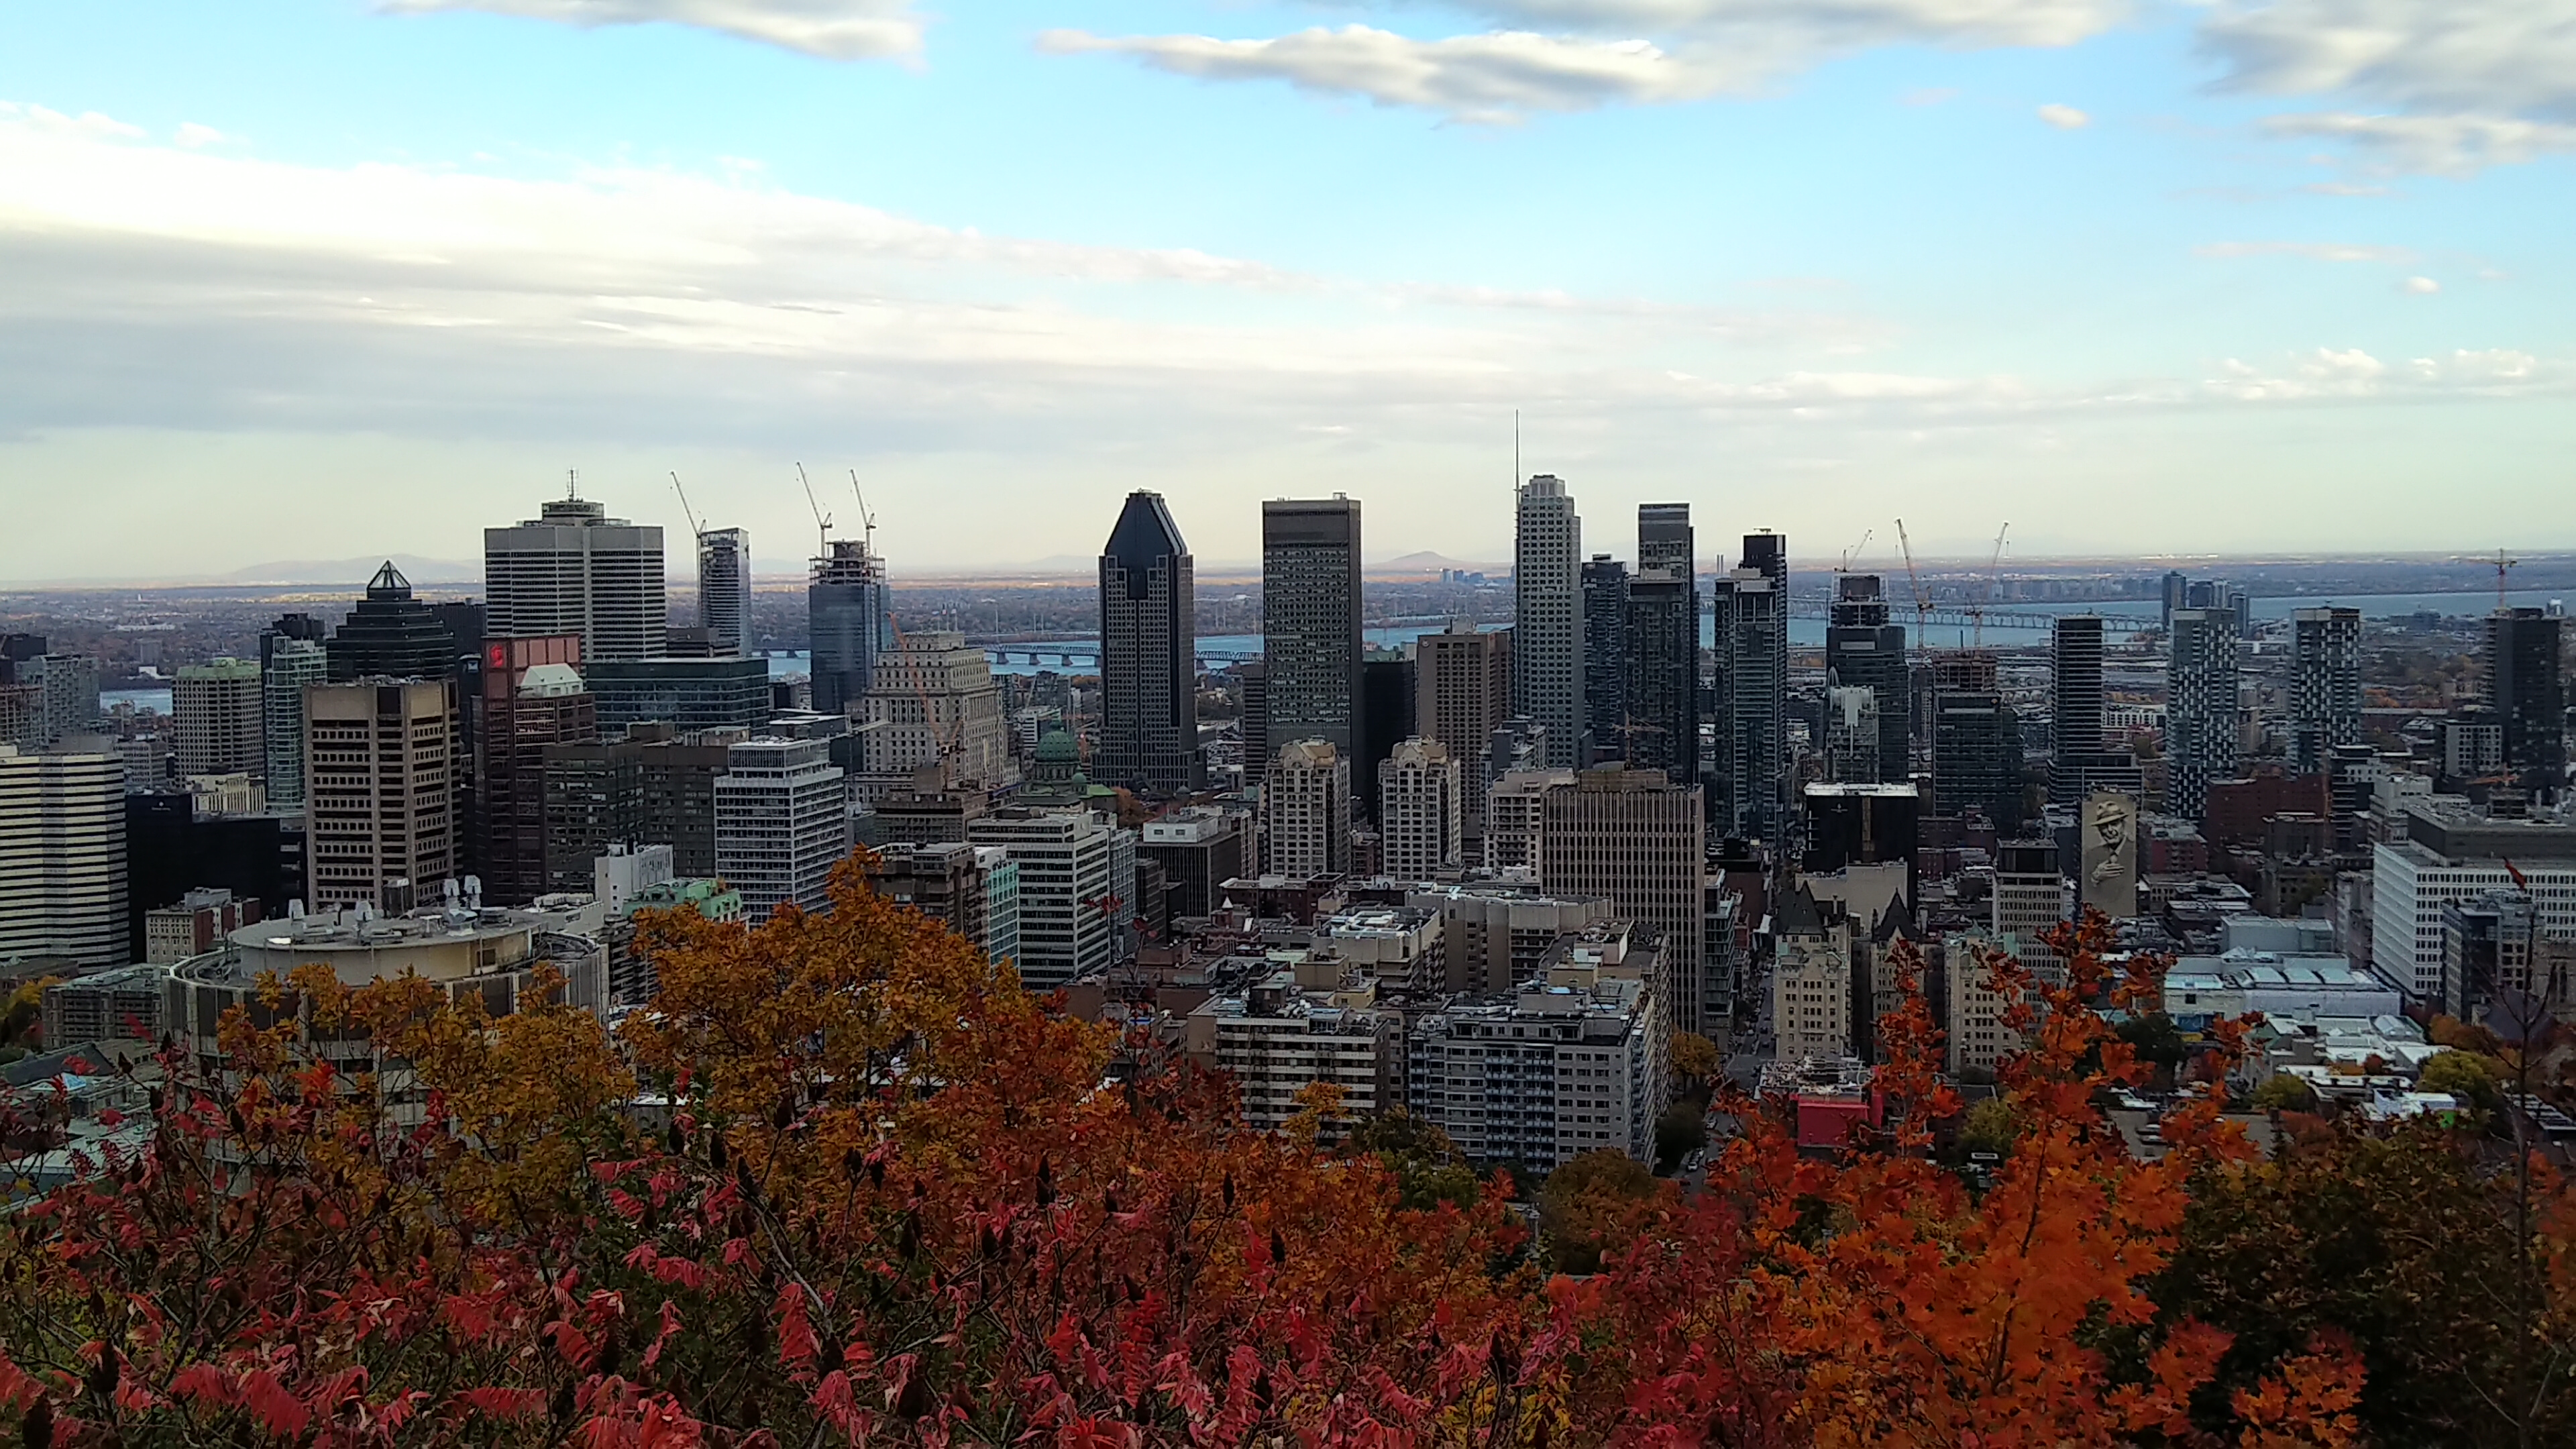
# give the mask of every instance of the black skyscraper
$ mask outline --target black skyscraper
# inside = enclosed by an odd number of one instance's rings
[[[2503,726],[2504,757],[2525,789],[2553,801],[2565,782],[2565,690],[2560,668],[2561,620],[2529,606],[2495,611],[2488,619],[2483,661],[2488,708]]]
[[[1629,577],[1625,565],[1606,554],[1596,555],[1581,565],[1584,652],[1583,673],[1585,716],[1593,760],[1627,758],[1626,722],[1627,702],[1626,678]]]
[[[1646,504],[1639,507],[1637,572],[1629,582],[1627,687],[1629,728],[1627,758],[1635,767],[1663,769],[1671,783],[1686,786],[1699,782],[1699,615],[1694,536],[1687,504]]]
[[[1846,573],[1839,576],[1827,634],[1826,656],[1829,684],[1872,689],[1878,711],[1877,780],[1887,783],[1904,783],[1909,777],[1909,751],[1911,736],[1911,682],[1905,656],[1906,642],[1903,626],[1892,623],[1879,576]]]
[[[1341,758],[1357,762],[1364,748],[1362,720],[1363,603],[1361,506],[1357,501],[1338,494],[1330,499],[1270,500],[1263,504],[1265,697],[1268,724],[1267,745],[1271,755],[1288,745],[1319,738],[1332,744]],[[1246,761],[1248,779],[1263,779],[1272,760]]]
[[[2053,760],[2049,797],[2053,804],[2080,803],[2092,786],[2092,772],[2100,767],[2104,746],[2105,698],[2103,672],[2105,643],[2103,619],[2090,615],[2069,615],[2055,620],[2052,657],[2053,691]]]
[[[416,600],[407,579],[388,560],[369,583],[364,597],[325,645],[329,680],[343,682],[377,676],[397,678],[454,677],[462,651],[479,646],[480,640],[458,641],[433,607]]]
[[[1201,778],[1197,741],[1193,560],[1159,493],[1141,490],[1130,494],[1099,561],[1102,692],[1102,748],[1096,768],[1104,782],[1149,794],[1178,794],[1197,788]]]

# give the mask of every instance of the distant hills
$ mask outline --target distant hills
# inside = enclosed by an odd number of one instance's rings
[[[217,576],[206,581],[242,585],[274,585],[363,584],[388,560],[386,555],[369,556],[331,561],[286,561],[262,563]],[[458,561],[393,554],[390,561],[415,585],[482,584],[483,577],[481,561]]]

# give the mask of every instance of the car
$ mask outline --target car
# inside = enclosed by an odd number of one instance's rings
[[[2158,1121],[2151,1118],[2139,1126],[2138,1135],[2141,1142],[2151,1145],[2162,1145],[2163,1135]]]

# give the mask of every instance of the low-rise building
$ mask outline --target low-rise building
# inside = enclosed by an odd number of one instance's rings
[[[1186,1047],[1196,1059],[1232,1074],[1240,1090],[1244,1120],[1257,1130],[1279,1129],[1298,1109],[1297,1097],[1310,1085],[1322,1083],[1339,1089],[1344,1116],[1367,1117],[1397,1103],[1400,1099],[1402,1022],[1398,1013],[1377,1007],[1373,980],[1305,984],[1293,960],[1241,990],[1211,997],[1191,1012],[1186,1023]]]
[[[41,999],[42,1040],[50,1047],[119,1040],[157,1043],[163,1029],[164,991],[169,972],[165,965],[135,965],[87,974],[46,986]]]
[[[1406,1099],[1410,1113],[1441,1128],[1471,1161],[1543,1174],[1585,1152],[1610,1148],[1651,1163],[1654,1122],[1669,1099],[1669,1023],[1652,985],[1657,970],[1651,952],[1602,950],[1572,945],[1514,992],[1464,995],[1412,1022],[1407,1056]]]

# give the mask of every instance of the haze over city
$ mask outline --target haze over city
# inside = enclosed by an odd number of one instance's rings
[[[1506,558],[1516,409],[1523,469],[1564,475],[1603,519],[1655,498],[1689,500],[1718,528],[1777,527],[1827,558],[1874,520],[1908,516],[1925,554],[1976,558],[2007,517],[2020,555],[2440,550],[2576,545],[2569,226],[2576,73],[2566,1],[2411,6],[2379,0],[2124,5],[2105,0],[1437,4],[1341,6],[1053,0],[920,8],[897,0],[292,0],[246,7],[108,0],[0,9],[0,469],[13,511],[0,580],[164,579],[386,552],[471,561],[481,520],[519,513],[573,468],[620,514],[680,526],[665,474],[679,471],[714,523],[750,528],[764,570],[797,569],[813,531],[792,467],[861,472],[901,567],[953,569],[1082,557],[1127,488],[1164,490],[1203,560],[1254,558],[1258,498],[1341,489],[1369,498],[1372,554]]]

